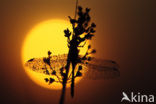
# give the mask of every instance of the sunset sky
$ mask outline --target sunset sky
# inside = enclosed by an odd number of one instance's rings
[[[120,104],[122,96],[122,91],[132,92],[130,91],[139,92],[150,94],[156,91],[155,77],[156,71],[156,50],[155,46],[156,32],[155,30],[156,26],[156,0],[79,0],[79,5],[91,8],[91,12],[90,14],[92,19],[97,25],[97,31],[95,36],[92,42],[93,46],[97,51],[95,57],[105,59],[111,59],[116,61],[120,65],[120,69],[121,75],[119,78],[106,80],[93,81],[91,80],[83,80],[76,85],[75,94],[75,98],[72,100],[70,96],[70,89],[67,90],[66,104]],[[24,70],[22,66],[21,53],[22,45],[25,38],[29,31],[37,24],[44,21],[54,19],[59,19],[68,20],[68,16],[74,16],[75,6],[75,0],[0,0],[0,49],[1,47],[0,56],[1,69],[0,76],[0,92],[1,104],[58,104],[61,92],[62,91],[50,90],[46,89],[39,86],[29,79]]]

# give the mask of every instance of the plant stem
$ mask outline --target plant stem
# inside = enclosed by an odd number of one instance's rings
[[[67,60],[66,71],[66,73],[63,80],[63,85],[62,92],[60,100],[60,104],[64,104],[65,95],[66,89],[66,85],[69,71],[70,66],[70,62],[71,61]]]
[[[75,13],[75,17],[74,17],[76,20],[77,13],[78,1],[79,0],[76,0],[76,4]]]
[[[75,71],[76,63],[72,63],[72,77],[71,90],[71,96],[74,97],[74,86],[75,82],[74,84],[75,80],[75,76],[74,78]]]

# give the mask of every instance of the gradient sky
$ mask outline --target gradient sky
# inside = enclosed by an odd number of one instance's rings
[[[121,75],[119,78],[110,80],[96,81],[82,80],[76,87],[76,94],[74,100],[71,100],[68,89],[66,100],[67,104],[119,104],[122,96],[122,91],[128,92],[140,92],[146,94],[155,94],[156,92],[155,73],[156,75],[156,47],[155,49],[156,41],[155,43],[156,35],[156,0],[79,0],[80,4],[84,7],[89,7],[92,9],[91,12],[92,19],[97,25],[97,31],[96,36],[93,41],[93,44],[97,51],[96,57],[106,59],[110,59],[114,60],[118,62],[121,68],[120,69]],[[61,19],[68,20],[67,16],[74,16],[75,0],[0,0],[0,50],[1,56],[0,90],[0,96],[2,104],[58,104],[59,98],[62,91],[53,91],[40,87],[30,80],[24,71],[22,66],[21,57],[21,49],[23,41],[28,32],[37,24],[43,21],[56,18]]]

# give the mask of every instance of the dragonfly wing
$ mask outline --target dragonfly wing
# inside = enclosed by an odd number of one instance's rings
[[[115,78],[120,76],[119,66],[115,61],[109,60],[98,59],[94,59],[92,62],[87,65],[87,70],[88,68],[87,72],[84,77],[87,79],[97,80],[104,79],[110,79]]]
[[[27,70],[32,70],[36,72],[48,75],[50,75],[53,71],[54,70],[57,72],[55,73],[59,73],[60,72],[60,68],[65,66],[66,64],[66,56],[62,55],[60,56],[52,56],[51,60],[50,61],[50,65],[44,62],[44,58],[35,58],[28,60],[25,64],[25,66],[29,69]]]
[[[112,60],[107,60],[95,58],[93,59],[92,60],[90,63],[91,64],[99,66],[112,67],[119,68],[119,65],[117,64],[118,63]]]

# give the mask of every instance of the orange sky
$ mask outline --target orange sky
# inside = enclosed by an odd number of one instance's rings
[[[92,43],[97,50],[96,57],[107,59],[112,59],[118,62],[121,67],[121,77],[113,80],[95,81],[82,80],[76,87],[76,93],[74,101],[70,99],[69,93],[67,94],[67,98],[68,104],[72,103],[77,104],[99,104],[108,103],[112,104],[115,102],[120,102],[120,97],[123,90],[131,91],[135,90],[138,91],[151,92],[155,91],[156,86],[154,85],[155,63],[155,23],[156,13],[154,0],[146,1],[148,0],[80,0],[80,4],[84,7],[88,7],[92,8],[91,13],[92,19],[97,25],[97,32],[95,37]],[[21,50],[23,41],[28,32],[37,24],[43,21],[55,18],[61,19],[68,20],[67,16],[74,16],[75,0],[0,0],[0,32],[1,62],[1,71],[0,75],[1,81],[0,80],[1,86],[0,85],[1,92],[0,97],[3,99],[2,102],[6,102],[6,104],[51,104],[57,104],[59,100],[60,95],[60,91],[50,91],[39,86],[35,84],[28,78],[23,69],[21,59]]]

